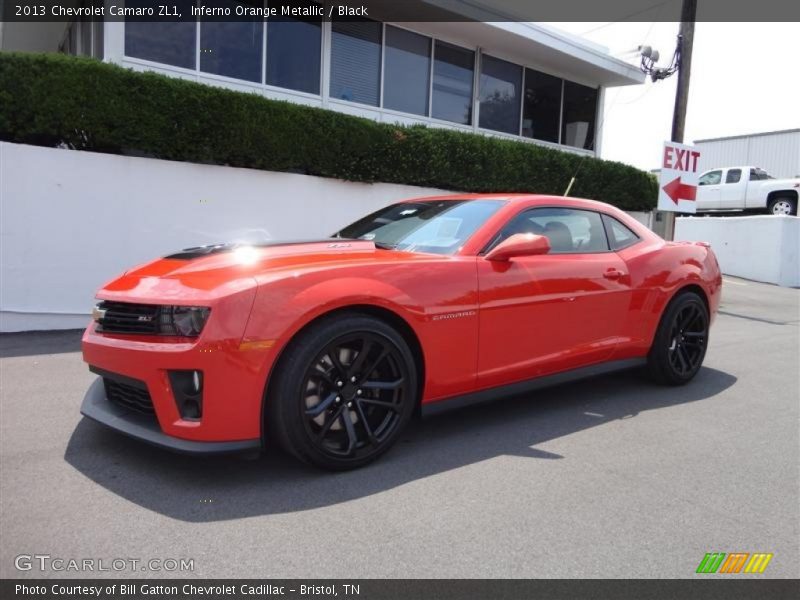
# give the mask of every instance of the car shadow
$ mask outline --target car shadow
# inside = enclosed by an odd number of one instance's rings
[[[84,329],[73,329],[69,330],[34,332],[6,333],[0,334],[0,358],[6,358],[79,352],[81,348],[81,340]]]
[[[655,386],[637,371],[606,375],[488,404],[461,409],[412,423],[395,448],[376,462],[362,469],[344,473],[327,473],[302,464],[273,449],[258,458],[227,456],[202,458],[177,455],[142,444],[85,419],[74,430],[65,453],[65,460],[82,474],[122,498],[163,515],[190,522],[206,522],[309,510],[369,496],[417,480],[502,455],[515,455],[532,459],[559,460],[565,457],[535,448],[539,444],[616,420],[634,417],[644,411],[666,408],[713,397],[736,383],[734,375],[704,367],[690,384],[678,388]]]

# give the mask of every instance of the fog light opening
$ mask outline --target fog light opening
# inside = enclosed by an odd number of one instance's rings
[[[190,371],[169,371],[169,378],[175,402],[182,419],[187,420],[201,420],[203,404],[202,399],[203,393],[203,371],[195,370]]]

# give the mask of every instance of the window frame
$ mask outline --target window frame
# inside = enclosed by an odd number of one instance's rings
[[[608,245],[612,252],[617,252],[634,246],[642,242],[642,238],[636,232],[621,221],[605,212],[601,212],[601,217],[606,234]],[[614,222],[618,223],[627,230],[635,237],[627,244],[617,247],[611,242],[615,239],[612,228]]]
[[[570,252],[564,252],[548,253],[541,256],[570,256],[582,254],[589,254],[593,255],[614,253],[616,251],[611,249],[610,239],[603,220],[604,212],[586,208],[577,208],[569,206],[557,205],[542,205],[524,208],[508,218],[499,228],[483,248],[478,252],[477,256],[484,256],[490,251],[507,238],[501,239],[499,237],[504,229],[519,217],[527,213],[544,209],[553,209],[577,211],[595,214],[599,216],[606,243],[606,250],[587,252],[578,250]]]

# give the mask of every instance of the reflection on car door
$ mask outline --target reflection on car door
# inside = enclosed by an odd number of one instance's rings
[[[609,249],[599,214],[592,211],[557,208],[536,208],[525,212],[511,221],[495,240],[494,244],[514,233],[524,232],[526,219],[530,221],[529,232],[548,235],[551,241],[552,253],[537,256],[517,257],[505,263],[478,259],[479,310],[478,384],[487,387],[553,373],[607,360],[612,356],[620,334],[624,330],[630,299],[630,278],[625,262]],[[562,227],[555,227],[554,223],[565,225],[571,239],[564,240]]]

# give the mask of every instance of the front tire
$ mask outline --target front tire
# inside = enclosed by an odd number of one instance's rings
[[[408,345],[400,334],[385,322],[370,316],[357,313],[345,313],[320,321],[301,333],[291,342],[278,366],[268,402],[268,429],[284,449],[304,462],[329,470],[348,470],[363,466],[375,460],[392,446],[408,423],[416,405],[418,392],[416,367]]]
[[[705,302],[697,293],[687,291],[679,294],[669,304],[663,314],[648,357],[648,369],[651,376],[658,383],[669,385],[683,385],[692,379],[700,369],[707,349],[709,330],[709,315]]]
[[[797,199],[786,196],[780,196],[769,201],[768,208],[768,212],[773,215],[797,215]]]

